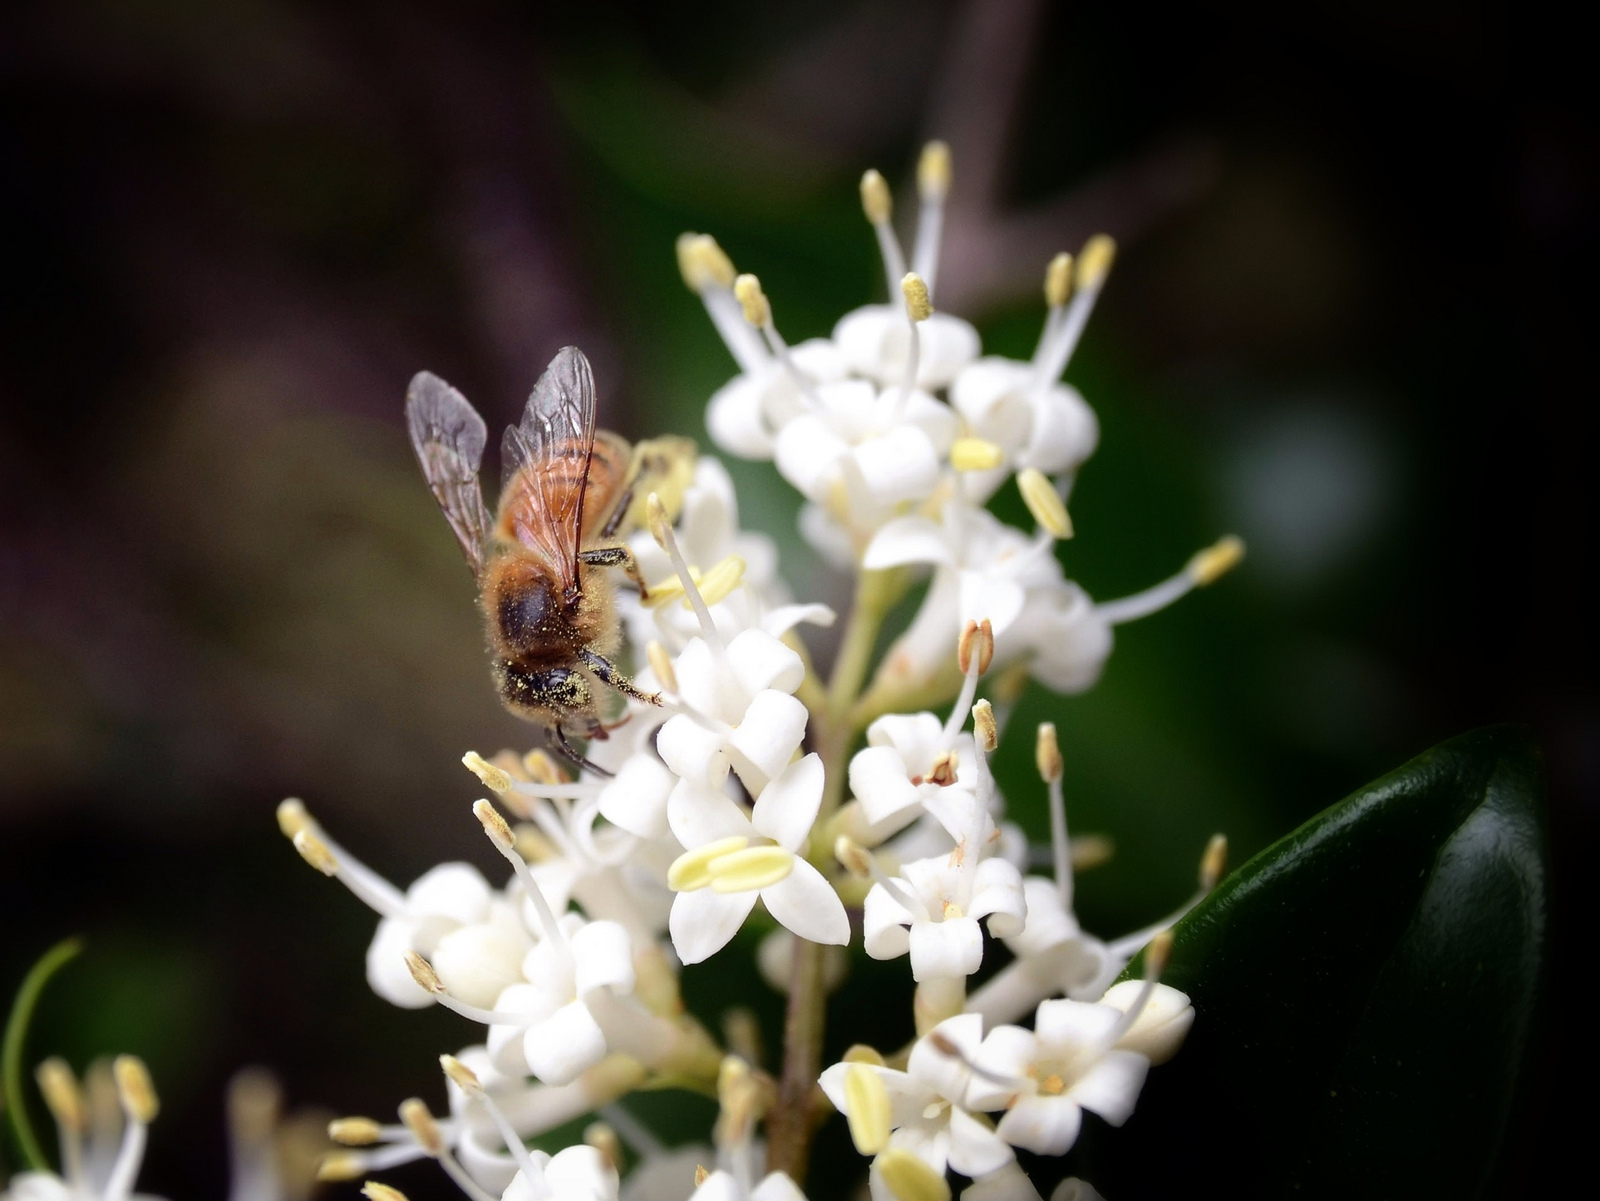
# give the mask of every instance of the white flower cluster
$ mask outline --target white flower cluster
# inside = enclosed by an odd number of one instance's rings
[[[1114,248],[1103,236],[1047,268],[1048,319],[1032,362],[983,357],[972,325],[932,309],[949,154],[935,142],[918,169],[922,210],[911,272],[892,227],[889,188],[875,171],[862,180],[862,203],[879,241],[894,303],[855,310],[828,337],[787,346],[756,277],[739,274],[710,236],[684,235],[678,259],[741,370],[710,402],[707,425],[721,450],[767,460],[806,497],[800,532],[857,584],[831,673],[820,677],[796,628],[835,622],[829,607],[791,602],[770,540],[740,529],[734,486],[715,458],[699,458],[675,521],[657,496],[631,541],[648,597],[617,589],[644,699],[628,699],[575,777],[542,752],[464,757],[501,806],[479,800],[474,811],[511,873],[499,888],[466,863],[441,864],[402,892],[336,845],[296,800],[279,807],[280,824],[304,857],[381,915],[366,961],[372,988],[397,1006],[445,1005],[484,1028],[474,1044],[445,1059],[450,1114],[437,1120],[417,1098],[404,1103],[399,1125],[343,1118],[332,1133],[349,1148],[325,1161],[324,1176],[347,1179],[428,1155],[476,1201],[604,1198],[787,1201],[799,1198],[816,1084],[847,1117],[877,1199],[949,1197],[947,1170],[972,1179],[971,1198],[1037,1197],[1012,1148],[1059,1155],[1073,1145],[1084,1108],[1118,1124],[1130,1113],[1149,1065],[1172,1055],[1194,1015],[1185,996],[1156,982],[1170,921],[1109,943],[1082,932],[1072,911],[1072,863],[1094,856],[1093,842],[1070,842],[1053,727],[1041,727],[1037,760],[1051,801],[1053,878],[1027,876],[1028,840],[1010,823],[989,766],[1006,710],[1028,677],[1056,691],[1083,690],[1100,675],[1116,624],[1152,612],[1232,567],[1243,548],[1226,538],[1146,594],[1098,604],[1064,575],[1054,547],[1073,532],[1065,503],[1075,474],[1097,445],[1098,425],[1083,397],[1060,380],[1106,279]],[[757,955],[765,976],[790,997],[781,1080],[766,1075],[753,1048],[724,1049],[683,1009],[678,974],[724,949],[759,906],[771,923]],[[860,1048],[825,1072],[819,1060],[822,1004],[852,939],[853,916],[868,956],[907,959],[916,984],[915,1043],[891,1056]],[[633,1088],[676,1084],[716,1091],[723,1109],[710,1149],[667,1150],[616,1101]],[[525,1141],[591,1112],[602,1116],[585,1143],[548,1157]],[[904,633],[873,663],[881,622],[923,577],[927,587]],[[985,505],[1013,480],[1037,526],[1031,533],[1002,523]],[[969,994],[986,954],[985,928],[1014,958]],[[1154,936],[1144,983],[1113,981]],[[1221,843],[1208,850],[1201,892],[1221,873]]]

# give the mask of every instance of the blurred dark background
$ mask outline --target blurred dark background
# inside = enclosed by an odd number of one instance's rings
[[[882,286],[854,183],[865,166],[882,167],[909,206],[909,169],[925,136],[951,140],[957,177],[939,305],[980,322],[988,350],[1026,356],[1038,331],[1044,260],[1105,227],[1125,250],[1070,376],[1100,413],[1104,437],[1076,492],[1068,569],[1100,598],[1144,587],[1227,528],[1252,547],[1236,577],[1123,634],[1101,687],[1079,699],[1031,692],[1015,720],[1062,726],[1074,827],[1113,835],[1119,856],[1080,885],[1088,925],[1113,934],[1152,918],[1186,894],[1206,835],[1226,829],[1241,860],[1353,788],[1455,732],[1502,719],[1533,726],[1549,764],[1558,941],[1580,921],[1576,891],[1594,852],[1600,725],[1586,592],[1597,146],[1584,112],[1585,42],[1548,7],[1441,3],[1131,6],[818,0],[688,6],[593,1],[550,11],[503,2],[316,4],[286,0],[100,0],[6,5],[0,40],[0,992],[58,937],[83,932],[90,949],[51,989],[30,1045],[74,1059],[126,1048],[148,1056],[165,1099],[143,1187],[179,1198],[223,1189],[222,1081],[243,1062],[273,1064],[294,1101],[379,1114],[417,1090],[439,1099],[433,1059],[473,1029],[448,1014],[396,1012],[365,990],[361,958],[373,921],[343,890],[308,871],[274,831],[272,805],[300,794],[343,842],[403,884],[446,855],[488,864],[459,755],[528,741],[496,704],[484,669],[469,577],[412,463],[399,418],[405,380],[425,366],[457,383],[496,424],[510,420],[552,350],[577,341],[597,364],[605,421],[629,434],[702,431],[702,405],[733,368],[672,262],[677,232],[707,229],[764,282],[790,341],[818,334]],[[1557,966],[1537,1063],[1505,1158],[1504,1194],[1545,1192],[1565,1129],[1548,1097],[1567,1052],[1566,969]],[[747,521],[779,537],[792,580],[815,575],[792,533],[793,500],[768,467],[734,465]],[[1047,833],[1024,737],[1002,746],[1001,773],[1020,821]],[[687,980],[709,1021],[737,983],[733,953]],[[905,986],[903,966],[859,969],[847,998]],[[420,1171],[398,1181],[417,1195],[447,1193]]]

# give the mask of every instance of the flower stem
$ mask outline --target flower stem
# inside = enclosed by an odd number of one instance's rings
[[[776,1102],[767,1117],[768,1171],[784,1170],[797,1184],[803,1185],[815,1123],[813,1097],[820,1068],[826,1004],[822,946],[797,937],[794,947],[785,1024],[783,1066]],[[825,765],[825,791],[813,831],[821,830],[843,799],[847,781],[848,759],[858,728],[851,716],[871,665],[872,656],[884,618],[903,591],[902,571],[864,572],[859,576],[854,600],[820,712],[813,707],[815,745]],[[811,859],[825,865],[832,848],[811,846]]]

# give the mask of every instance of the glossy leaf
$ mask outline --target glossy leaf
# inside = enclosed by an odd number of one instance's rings
[[[1179,926],[1166,981],[1191,994],[1199,1019],[1177,1059],[1152,1073],[1136,1115],[1123,1129],[1087,1131],[1074,1167],[1115,1201],[1148,1196],[1473,1196],[1490,1178],[1511,1109],[1542,975],[1546,900],[1542,781],[1536,752],[1523,731],[1499,726],[1446,742],[1324,812],[1241,867]]]

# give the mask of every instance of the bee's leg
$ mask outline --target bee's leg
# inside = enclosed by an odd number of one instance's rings
[[[616,535],[631,506],[634,495],[634,485],[630,483],[621,496],[600,532],[599,537],[609,539]]]
[[[587,649],[582,649],[579,655],[585,666],[591,671],[605,684],[631,698],[640,702],[655,705],[661,705],[661,698],[659,694],[646,692],[642,690],[605,658]]]
[[[585,769],[596,775],[606,778],[614,778],[614,773],[591,762],[576,750],[570,743],[564,730],[559,724],[552,728],[552,736],[558,750],[563,756],[580,769]]]
[[[590,549],[578,552],[579,561],[590,566],[603,567],[622,567],[631,582],[637,586],[641,601],[648,599],[649,592],[632,551],[627,546],[609,546]]]

